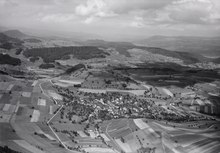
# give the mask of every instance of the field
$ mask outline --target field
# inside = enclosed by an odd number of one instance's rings
[[[92,152],[97,153],[115,153],[112,149],[108,148],[104,148],[92,147],[88,147],[90,148],[85,148],[83,149],[87,152],[91,152],[94,153]]]
[[[50,96],[57,100],[62,100],[64,98],[62,96],[58,94],[53,91],[49,90],[48,93]]]
[[[29,121],[32,122],[38,122],[40,115],[40,111],[38,110],[34,110],[32,116],[31,120]]]
[[[106,92],[112,93],[110,92],[114,93],[112,92],[125,93],[129,93],[140,96],[141,95],[143,95],[146,90],[127,90],[113,89],[93,89],[83,88],[79,88],[79,91],[90,93],[108,93]]]
[[[129,145],[129,144],[121,142],[121,140],[119,139],[117,139],[115,140],[117,144],[121,147],[123,151],[127,153],[132,152],[132,150]]]
[[[46,100],[44,99],[38,99],[38,105],[42,106],[46,106]]]
[[[27,98],[31,97],[31,93],[29,92],[23,92],[22,95],[23,97],[27,97]]]
[[[44,152],[39,149],[38,149],[30,144],[24,140],[14,140],[14,142],[18,144],[20,146],[24,148],[33,153],[46,153]]]
[[[186,53],[166,51],[158,48],[135,46],[129,43],[102,42],[100,46],[71,46],[41,47],[39,43],[37,48],[22,48],[22,52],[18,52],[14,49],[10,50],[7,54],[21,58],[21,66],[0,65],[0,115],[0,146],[7,145],[12,148],[23,153],[77,153],[81,152],[96,153],[166,153],[219,153],[220,147],[220,123],[214,112],[218,112],[219,108],[214,106],[219,106],[219,81],[220,75],[219,70],[208,67],[202,67],[204,63],[193,63],[201,60],[193,55]],[[42,40],[41,45],[46,46],[46,41]],[[204,113],[201,109],[204,104]],[[7,74],[8,70],[13,72]]]
[[[147,63],[149,64],[136,65],[139,67],[135,68],[117,68],[116,70],[121,72],[122,73],[130,75],[134,78],[138,80],[146,82],[151,85],[156,86],[169,86],[174,85],[180,87],[184,87],[189,85],[193,85],[200,82],[212,82],[216,80],[216,79],[220,77],[216,70],[215,71],[199,69],[184,67],[176,64],[170,63],[159,63],[151,64]]]
[[[13,129],[12,126],[8,123],[0,123],[1,130],[0,131],[0,136],[1,134],[0,140],[0,144],[2,144],[6,143],[10,140],[20,139],[14,131],[13,133]]]

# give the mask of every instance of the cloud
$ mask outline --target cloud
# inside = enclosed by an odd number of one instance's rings
[[[109,17],[115,16],[116,14],[109,10],[107,4],[104,0],[87,0],[86,4],[82,4],[78,5],[75,9],[75,13],[78,15],[83,16],[87,16],[87,17],[84,22],[85,23],[89,24],[90,23],[96,18]]]
[[[149,10],[158,10],[165,7],[166,6],[173,2],[175,0],[105,0],[107,1],[110,8],[116,13],[121,14],[121,13],[125,14],[136,11]]]
[[[132,27],[141,28],[145,27],[144,20],[142,17],[136,16],[132,22],[131,22],[130,26]]]
[[[41,17],[40,16],[40,21],[45,22],[58,22],[56,23],[68,22],[74,19],[76,17],[72,14],[49,14],[51,15],[46,15],[45,17],[45,15]]]
[[[196,24],[200,24],[204,23],[204,22],[203,18],[207,18],[209,15],[212,8],[212,3],[208,0],[181,0],[174,2],[174,3],[166,8],[166,12],[167,10],[169,13],[169,17],[175,21],[182,23]]]
[[[162,9],[155,9],[157,8],[152,9],[140,10],[133,11],[131,15],[142,17],[143,19],[142,23],[145,25],[159,26],[162,25],[169,25],[174,26],[179,24],[180,25],[206,25],[219,24],[220,22],[220,1],[216,0],[175,0],[161,8]],[[137,23],[135,22],[134,22],[133,25],[139,25],[134,23]]]
[[[96,18],[92,16],[90,17],[89,17],[84,20],[84,23],[89,24],[93,22]]]
[[[162,8],[174,0],[171,0],[126,0],[88,0],[85,2],[84,0],[83,3],[78,5],[75,9],[75,13],[78,15],[87,17],[86,19],[87,21],[90,17],[93,18],[97,18],[114,17],[119,16],[123,14],[125,14],[129,15],[129,13],[139,12],[144,10],[151,9],[158,9]]]
[[[41,27],[50,30],[51,26],[55,29],[68,30],[76,30],[100,33],[106,32],[106,35],[112,32],[121,34],[125,33],[127,34],[139,32],[139,34],[150,33],[162,31],[169,34],[178,31],[191,31],[187,33],[191,33],[196,30],[197,34],[201,32],[209,34],[209,33],[216,34],[219,32],[220,16],[220,0],[0,0],[0,15],[1,25],[27,27],[33,27],[37,28]]]
[[[162,15],[163,14],[165,18],[164,17],[164,21],[175,24],[211,24],[216,22],[219,18],[219,13],[220,8],[214,8],[215,6],[213,2],[217,0],[177,0],[179,1],[174,1],[174,2],[167,6],[160,12],[158,14]]]

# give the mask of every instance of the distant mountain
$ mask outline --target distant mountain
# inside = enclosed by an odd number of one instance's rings
[[[127,42],[110,42],[102,40],[87,40],[84,45],[100,47],[109,48],[113,48],[121,54],[126,56],[129,57],[130,57],[130,53],[128,51],[129,49],[133,49],[133,48],[145,50],[154,54],[158,54],[170,57],[177,58],[182,60],[186,63],[191,64],[191,63],[195,63],[208,60],[206,58],[199,54],[195,53],[182,52],[170,51],[170,50],[157,47],[149,47],[134,45],[133,43]]]
[[[213,59],[212,62],[218,64],[220,64],[220,58],[215,58],[217,59]]]
[[[10,41],[17,40],[14,38],[8,37],[8,36],[2,33],[0,33],[0,43],[4,43]]]
[[[157,47],[162,48],[173,51],[180,51],[184,52],[197,53],[207,56],[220,56],[220,37],[196,37],[176,36],[154,36],[149,38],[137,41],[135,43],[139,45],[142,45],[150,47]]]
[[[20,39],[10,37],[2,33],[0,33],[0,48],[9,49],[20,46],[22,45],[23,41],[19,40]]]
[[[131,46],[135,46],[135,45],[129,42],[115,42],[107,41],[96,39],[92,40],[87,40],[85,43],[86,45],[99,46],[114,47],[120,46],[123,47]]]
[[[163,55],[169,57],[177,58],[182,60],[186,63],[189,64],[201,62],[208,61],[209,59],[199,54],[186,52],[180,52],[172,51],[160,48],[154,47],[149,47],[137,46],[136,48],[145,50],[154,54],[158,54]]]
[[[8,36],[13,38],[24,39],[29,37],[29,36],[18,30],[10,30],[3,32],[3,33]]]

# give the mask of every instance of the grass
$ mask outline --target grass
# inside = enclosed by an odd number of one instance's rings
[[[0,133],[1,137],[0,135],[0,142],[5,142],[9,140],[21,139],[17,136],[16,132],[13,132],[13,129],[9,123],[0,123],[1,130]]]
[[[132,132],[131,129],[127,128],[123,129],[120,129],[120,130],[109,133],[111,136],[112,137],[116,139],[126,136]]]
[[[12,97],[9,93],[4,93],[6,94],[3,94],[0,100],[0,103],[6,104],[10,104],[10,99],[11,101]]]

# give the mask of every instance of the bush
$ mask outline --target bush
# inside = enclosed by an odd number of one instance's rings
[[[22,51],[22,48],[18,48],[18,50],[17,48],[15,54],[18,55],[20,55]]]
[[[55,67],[54,64],[48,63],[44,63],[46,64],[42,64],[38,67],[44,69],[54,68]]]
[[[34,63],[35,61],[39,60],[39,57],[31,57],[29,60]]]

